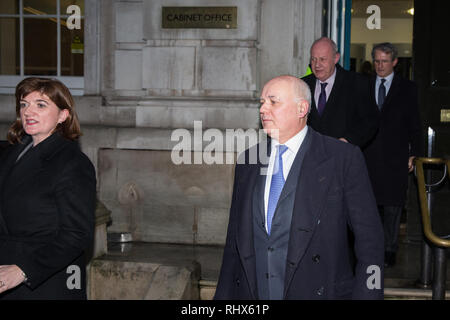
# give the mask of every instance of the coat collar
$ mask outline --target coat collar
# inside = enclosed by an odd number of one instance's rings
[[[291,226],[291,232],[287,256],[287,269],[285,281],[285,293],[288,288],[295,270],[294,266],[298,265],[306,250],[323,211],[327,192],[333,171],[332,159],[325,149],[322,136],[309,127],[310,142],[311,146],[305,155],[298,180]],[[237,192],[242,192],[242,203],[237,203],[237,223],[236,246],[247,278],[254,297],[257,298],[256,262],[253,233],[252,196],[258,186],[257,181],[264,166],[260,163],[253,165],[248,165],[248,170],[239,177],[241,181],[240,185],[241,189]]]
[[[380,112],[384,112],[385,108],[389,109],[389,104],[392,99],[392,97],[396,95],[396,93],[399,88],[401,80],[401,77],[396,73],[394,73],[394,76],[388,93],[384,102],[383,107]],[[370,89],[371,87],[370,94],[371,100],[376,106],[376,100],[375,93],[376,95],[375,89],[376,91],[376,80],[377,76],[375,75],[371,77],[370,82]],[[377,105],[376,109],[379,110]]]
[[[17,144],[12,147],[9,153],[4,161],[0,170],[0,184],[3,193],[8,192],[14,192],[18,187],[41,171],[44,163],[56,154],[56,153],[70,142],[64,138],[58,133],[54,133],[36,146],[35,146],[30,149],[16,162],[18,156],[23,150],[32,140],[30,136],[26,136],[22,138],[22,143]]]
[[[384,108],[384,106],[389,106],[389,104],[392,99],[392,97],[396,95],[396,91],[398,90],[400,82],[400,77],[398,74],[394,73],[394,76],[388,93],[385,100],[384,105],[382,111]]]
[[[336,75],[332,90],[331,89],[330,95],[327,100],[322,116],[319,116],[314,96],[315,96],[315,91],[317,79],[314,74],[312,74],[304,79],[309,86],[311,91],[312,96],[311,107],[311,112],[314,115],[309,115],[316,117],[323,118],[326,114],[330,112],[329,108],[326,107],[328,105],[333,105],[338,97],[339,93],[342,92],[340,88],[345,82],[343,78],[346,71],[338,64],[335,65],[336,71]]]
[[[259,185],[258,181],[260,178],[261,170],[264,170],[264,166],[259,161],[257,164],[249,165],[249,169],[244,176],[240,177],[241,181],[246,181],[238,184],[248,186],[242,190],[234,190],[234,192],[244,192],[242,204],[237,202],[238,209],[236,209],[236,214],[238,214],[237,221],[236,248],[238,252],[254,299],[257,299],[256,261],[254,244],[253,227],[253,193]]]
[[[47,160],[49,159],[68,143],[69,141],[63,137],[60,133],[54,133],[51,135],[36,146],[34,147],[33,148],[40,158],[42,160]]]
[[[293,276],[297,267],[305,253],[314,232],[317,226],[320,222],[321,215],[325,208],[326,198],[331,180],[334,172],[333,159],[328,153],[324,145],[322,136],[312,130],[311,142],[311,146],[313,146],[305,156],[298,180],[290,232],[290,240],[288,246],[287,261],[285,277],[285,295],[289,288]]]
[[[331,89],[330,95],[325,106],[322,116],[323,117],[326,115],[327,111],[326,105],[334,105],[339,93],[342,92],[341,88],[345,82],[343,78],[345,70],[338,64],[336,64],[336,76],[332,90]],[[330,109],[329,107],[328,110]]]

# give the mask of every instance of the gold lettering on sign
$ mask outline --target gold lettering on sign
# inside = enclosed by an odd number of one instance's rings
[[[162,7],[162,28],[200,28],[223,29],[237,29],[237,7]]]

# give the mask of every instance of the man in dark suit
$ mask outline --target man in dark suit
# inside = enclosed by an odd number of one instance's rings
[[[417,99],[417,88],[413,82],[402,78],[394,72],[394,68],[397,63],[397,50],[391,43],[382,43],[373,48],[372,53],[376,74],[371,80],[371,98],[372,104],[378,106],[380,117],[380,125],[379,130],[374,139],[364,151],[369,172],[380,213],[383,219],[385,238],[385,266],[391,266],[395,264],[396,254],[398,247],[398,235],[402,210],[405,203],[408,180],[408,172],[413,171],[413,159],[420,154],[421,146],[421,129]]]
[[[358,146],[364,147],[375,134],[378,126],[377,109],[369,102],[369,87],[367,78],[360,74],[344,70],[338,63],[340,56],[335,43],[331,39],[324,37],[315,41],[311,48],[310,64],[313,73],[302,79],[311,87],[312,105],[310,114],[308,118],[308,125],[318,132]]]
[[[262,92],[260,113],[264,131],[270,136],[268,149],[270,153],[267,167],[261,159],[255,164],[248,161],[255,150],[251,148],[244,153],[236,165],[233,194],[225,249],[215,299],[379,299],[383,297],[383,232],[362,153],[358,147],[318,133],[306,125],[311,101],[310,88],[300,79],[290,76],[283,76],[272,79],[265,85]],[[356,265],[352,264],[348,238],[348,226],[353,230]],[[265,144],[261,143],[252,148],[264,148]]]

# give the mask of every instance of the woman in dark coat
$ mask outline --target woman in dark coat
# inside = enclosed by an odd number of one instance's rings
[[[96,198],[96,181],[94,166],[81,151],[76,140],[81,134],[77,116],[73,108],[74,102],[69,90],[60,82],[54,79],[34,78],[26,78],[16,86],[16,112],[17,118],[9,130],[7,138],[11,145],[3,154],[0,163],[0,299],[86,299],[86,283],[85,278],[86,260],[85,253],[92,246],[94,229],[94,218]]]

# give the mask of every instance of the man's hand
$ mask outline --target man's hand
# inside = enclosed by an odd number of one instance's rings
[[[339,140],[347,143],[349,142],[344,138],[339,138]]]
[[[0,293],[13,288],[17,286],[22,283],[25,279],[24,274],[20,268],[16,265],[1,265],[0,268]]]

